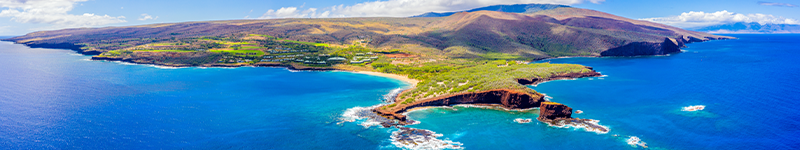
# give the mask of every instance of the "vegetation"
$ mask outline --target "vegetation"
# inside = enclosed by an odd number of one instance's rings
[[[555,64],[545,63],[531,64],[519,63],[515,61],[498,60],[494,61],[480,61],[472,63],[474,65],[468,65],[471,63],[445,65],[444,63],[433,63],[430,65],[419,66],[376,64],[372,65],[379,70],[388,73],[405,74],[420,81],[415,88],[400,95],[397,100],[404,104],[411,103],[417,100],[439,96],[465,92],[470,92],[483,91],[497,89],[506,89],[517,90],[535,93],[532,89],[526,87],[518,83],[516,79],[547,78],[554,74],[584,72],[592,71],[581,65],[565,64]]]

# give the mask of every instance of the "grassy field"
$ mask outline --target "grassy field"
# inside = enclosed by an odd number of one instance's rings
[[[581,65],[540,63],[536,64],[517,64],[513,61],[498,60],[496,61],[489,61],[479,65],[471,66],[450,66],[436,65],[419,67],[409,66],[400,66],[406,70],[415,70],[412,68],[427,70],[421,73],[401,72],[401,74],[405,74],[411,76],[415,74],[429,74],[426,76],[415,76],[420,81],[414,89],[399,95],[398,100],[405,104],[414,102],[419,100],[444,95],[466,92],[470,92],[483,91],[497,89],[508,89],[526,91],[532,93],[536,91],[518,83],[516,79],[523,78],[547,78],[554,74],[592,71]],[[382,71],[388,71],[381,68]]]
[[[288,40],[283,40],[281,41],[288,42],[302,44],[312,45],[316,46],[329,47],[331,46],[328,44],[321,43],[305,42],[300,41]]]
[[[266,54],[262,51],[254,50],[209,50],[210,52],[223,53],[227,53],[238,56],[260,56]],[[245,55],[248,53],[256,53],[256,55]]]
[[[490,52],[482,55],[480,55],[480,56],[486,59],[495,60],[510,60],[525,59],[525,58],[518,55],[503,53]]]
[[[292,40],[288,40],[274,37],[274,36],[258,34],[249,34],[249,36],[258,36],[265,37],[277,40],[278,41],[288,42],[293,43],[304,44],[318,46],[326,47],[330,47],[330,45],[328,44],[323,43],[305,42]]]
[[[190,50],[134,50],[136,51],[151,52],[196,52],[198,51]]]
[[[267,49],[267,47],[253,46],[243,46],[241,47],[240,48],[240,49],[244,50],[248,50],[263,49]]]
[[[153,46],[173,46],[178,44],[176,43],[154,43],[149,45]]]

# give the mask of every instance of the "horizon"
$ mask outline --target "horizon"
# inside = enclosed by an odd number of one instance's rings
[[[132,2],[128,1],[48,0],[0,0],[0,18],[6,18],[0,21],[0,35],[7,36],[24,35],[32,32],[76,28],[118,27],[153,24],[204,21],[213,21],[257,19],[298,18],[344,18],[367,17],[408,17],[429,12],[455,12],[495,5],[534,4],[559,4],[579,8],[596,10],[627,18],[645,20],[683,28],[699,27],[737,22],[757,22],[761,24],[800,24],[797,4],[786,0],[758,1],[741,0],[733,2],[727,1],[693,1],[673,2],[610,0],[511,0],[493,1],[473,0],[463,3],[457,3],[452,0],[443,0],[412,2],[402,2],[397,0],[375,1],[352,0],[324,1],[315,0],[291,2],[277,1],[239,1],[253,6],[240,6],[235,2],[210,2],[188,3],[181,1],[160,2],[156,1]],[[175,5],[185,6],[176,9]]]

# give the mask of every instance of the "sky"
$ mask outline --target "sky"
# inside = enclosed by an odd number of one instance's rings
[[[673,0],[669,1],[655,0],[0,0],[0,35],[22,35],[36,31],[86,27],[126,26],[148,24],[194,21],[251,19],[298,18],[363,17],[405,17],[430,12],[439,12],[458,11],[499,4],[517,4],[540,3],[562,4],[580,8],[591,9],[609,13],[628,18],[646,20],[686,28],[696,27],[734,22],[748,22],[790,24],[800,24],[800,0]]]

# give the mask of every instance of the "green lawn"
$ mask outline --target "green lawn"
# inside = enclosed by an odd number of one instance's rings
[[[172,46],[177,44],[175,43],[154,43],[150,45],[154,46]]]
[[[257,34],[251,34],[248,36],[260,36],[269,38],[273,38],[277,40],[278,41],[288,42],[302,44],[312,45],[317,46],[330,47],[330,45],[328,44],[322,43],[306,42],[291,40],[286,40],[279,38],[277,38],[273,36]]]
[[[197,51],[191,50],[134,50],[137,51],[152,52],[195,52]]]
[[[503,53],[489,52],[488,53],[480,55],[482,57],[486,59],[495,60],[513,60],[520,59],[523,57],[516,55]]]
[[[239,48],[243,50],[247,50],[262,49],[266,49],[267,47],[251,46],[242,46],[244,47]]]
[[[288,42],[302,44],[312,45],[317,46],[327,47],[331,46],[329,44],[321,43],[305,42],[300,41],[288,40],[283,40],[284,42]]]
[[[262,51],[254,50],[209,50],[210,52],[225,53],[232,53],[233,55],[240,56],[260,56],[266,54]],[[256,55],[244,55],[247,53],[256,53]]]
[[[432,75],[426,78],[421,78],[415,89],[402,93],[397,100],[405,104],[419,100],[437,96],[466,92],[470,92],[483,91],[497,89],[507,89],[525,91],[535,94],[534,90],[518,83],[516,79],[523,78],[527,79],[536,78],[547,78],[555,74],[577,72],[586,72],[591,71],[584,66],[571,64],[552,64],[548,63],[526,64],[516,64],[513,62],[508,62],[503,60],[499,60],[480,65],[457,69],[450,69],[444,68],[438,73],[428,73]]]

